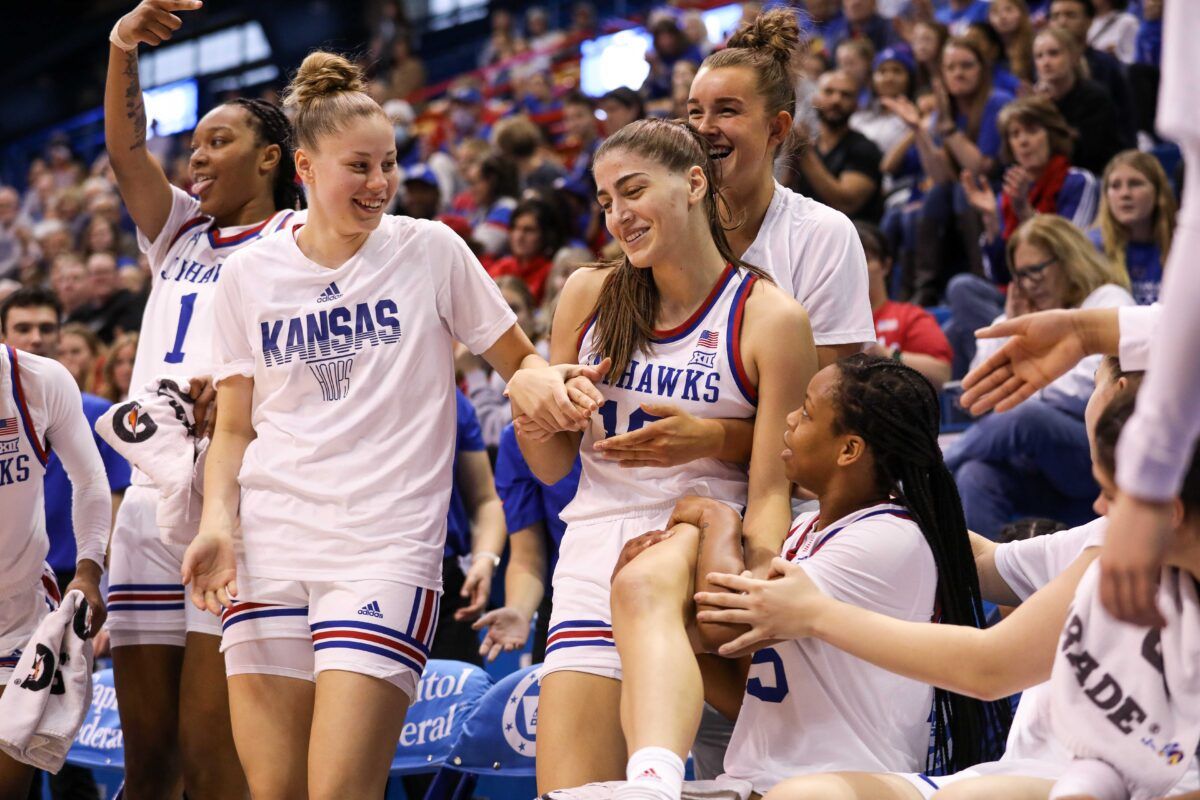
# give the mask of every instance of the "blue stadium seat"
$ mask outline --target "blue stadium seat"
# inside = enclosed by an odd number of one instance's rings
[[[426,796],[426,800],[462,800],[470,797],[480,776],[499,776],[513,778],[532,778],[535,774],[535,746],[541,669],[543,665],[538,664],[514,672],[495,684],[475,708],[475,713],[465,722],[461,735]]]
[[[123,738],[111,668],[93,673],[93,695],[90,709],[85,716],[84,721],[67,755],[67,763],[91,770],[96,782],[103,792],[102,797],[113,797],[122,781],[124,765]]]
[[[408,710],[395,757],[389,774],[396,776],[436,771],[445,763],[468,721],[492,686],[492,680],[482,668],[464,662],[434,659],[428,662],[418,687],[417,695]]]

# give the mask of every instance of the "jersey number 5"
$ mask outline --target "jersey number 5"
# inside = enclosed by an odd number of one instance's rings
[[[599,410],[605,433],[605,438],[609,438],[621,433],[633,432],[640,429],[648,422],[656,421],[661,418],[650,414],[638,407],[630,414],[626,428],[622,431],[617,431],[617,422],[618,409],[616,401],[608,401],[601,406]]]
[[[171,364],[177,364],[182,362],[185,357],[183,345],[189,325],[192,319],[197,293],[191,293],[180,297],[181,307],[174,344],[172,349],[164,355],[164,362]]]
[[[756,665],[769,664],[773,672],[769,685],[760,677],[753,677],[748,680],[746,687],[747,693],[765,702],[774,703],[781,703],[789,692],[788,684],[781,656],[774,648],[766,648],[755,653],[751,662],[751,673]]]

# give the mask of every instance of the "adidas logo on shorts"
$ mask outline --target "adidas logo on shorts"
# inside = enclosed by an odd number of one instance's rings
[[[322,293],[318,296],[317,301],[319,303],[330,302],[334,300],[340,299],[342,295],[335,282],[331,282]]]
[[[358,610],[357,614],[361,615],[374,617],[382,619],[384,615],[382,613],[379,605],[377,601],[371,601]]]

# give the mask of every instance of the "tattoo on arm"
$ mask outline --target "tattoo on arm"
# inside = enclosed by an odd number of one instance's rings
[[[125,68],[123,74],[128,80],[128,85],[125,92],[126,117],[133,124],[133,136],[130,146],[130,150],[135,150],[144,146],[146,141],[146,131],[147,125],[142,92],[140,86],[137,55],[135,50],[127,53]]]

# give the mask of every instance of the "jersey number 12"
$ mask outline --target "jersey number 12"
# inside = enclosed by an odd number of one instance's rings
[[[173,348],[164,355],[164,362],[171,364],[177,364],[182,362],[185,357],[183,345],[189,325],[192,319],[197,293],[191,293],[180,297],[181,307]]]

